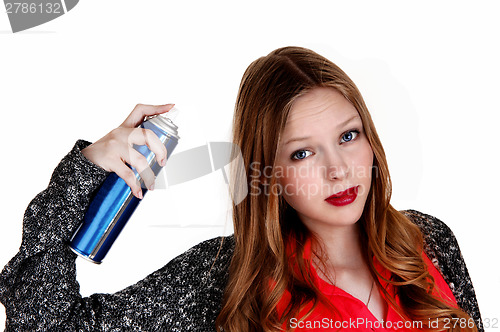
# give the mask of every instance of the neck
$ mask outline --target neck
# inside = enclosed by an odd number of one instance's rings
[[[345,268],[352,269],[358,268],[365,264],[363,257],[362,246],[361,244],[359,223],[354,223],[356,224],[337,227],[333,227],[327,231],[317,234],[321,243],[323,250],[328,257],[328,265],[335,267],[335,269],[341,269]]]

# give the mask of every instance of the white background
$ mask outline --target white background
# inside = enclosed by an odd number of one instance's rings
[[[181,140],[176,153],[214,141],[229,141],[233,109],[239,81],[250,62],[278,47],[292,45],[308,47],[332,60],[347,72],[359,87],[371,112],[387,154],[393,182],[393,205],[398,209],[415,209],[438,217],[449,225],[458,239],[475,287],[483,318],[500,320],[499,215],[498,135],[500,74],[498,38],[500,29],[496,1],[454,2],[419,1],[413,5],[398,1],[249,1],[245,2],[197,1],[109,1],[85,0],[64,16],[28,31],[12,34],[6,13],[0,13],[0,107],[3,121],[1,130],[0,267],[8,262],[20,245],[23,213],[30,200],[45,187],[55,166],[79,138],[95,141],[119,124],[137,103],[156,104],[175,102],[182,113],[178,118]],[[96,292],[115,292],[141,279],[193,245],[205,239],[231,232],[231,221],[226,189],[221,172],[186,183],[149,193],[102,264],[98,266],[78,259],[78,276],[84,296]],[[5,316],[3,308],[0,312],[0,326],[4,326]]]

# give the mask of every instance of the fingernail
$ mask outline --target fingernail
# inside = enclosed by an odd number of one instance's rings
[[[164,158],[160,161],[160,164],[163,168],[166,164],[166,158]]]
[[[142,189],[141,191],[140,189],[137,193],[137,195],[136,195],[139,199],[143,199]]]
[[[150,191],[154,190],[154,183],[152,184],[151,185],[149,189],[150,190],[152,190]]]

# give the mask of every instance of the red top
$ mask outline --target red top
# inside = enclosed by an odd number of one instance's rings
[[[324,304],[320,300],[314,310],[307,319],[300,321],[294,317],[283,325],[284,330],[287,324],[291,327],[293,331],[335,331],[341,328],[341,331],[414,331],[421,327],[418,322],[404,321],[393,308],[389,304],[386,316],[383,321],[379,321],[369,310],[365,303],[343,290],[327,282],[318,276],[312,264],[310,267],[312,272],[314,283],[318,288],[333,304],[338,311],[337,316]],[[435,278],[435,287],[433,294],[452,306],[457,307],[456,301],[449,287],[440,273],[432,263],[425,253],[421,253],[431,275]],[[278,304],[277,309],[279,315],[281,316],[287,305],[290,299],[290,294],[287,290]],[[377,271],[388,280],[391,273],[383,268],[374,256],[374,265]],[[394,297],[394,287],[383,280],[379,278],[381,285]],[[304,253],[304,257],[311,257],[310,240],[305,244]],[[302,317],[311,308],[312,303],[301,310],[299,317]],[[398,295],[395,301],[400,304]],[[380,294],[384,297],[383,293],[380,290]],[[338,314],[342,315],[340,320]]]

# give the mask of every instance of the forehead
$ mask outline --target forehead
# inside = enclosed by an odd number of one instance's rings
[[[359,115],[355,107],[339,92],[333,88],[325,87],[318,87],[297,98],[294,102],[290,110],[284,130],[284,136],[291,135],[298,131],[301,132],[313,129],[320,129],[325,127],[334,128],[339,124],[351,118]]]

